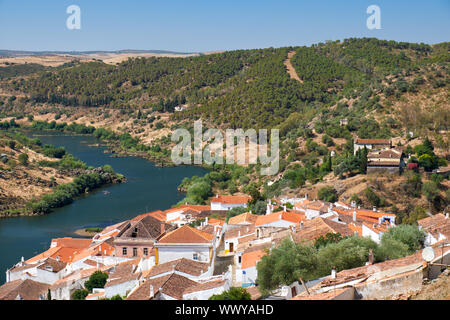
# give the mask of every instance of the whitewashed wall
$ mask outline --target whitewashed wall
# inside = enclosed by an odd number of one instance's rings
[[[197,253],[199,257],[198,261],[203,262],[209,262],[209,247],[189,247],[183,248],[179,247],[175,248],[165,247],[158,247],[158,257],[159,255],[158,263],[161,264],[170,261],[176,260],[182,258],[194,260],[192,254]]]

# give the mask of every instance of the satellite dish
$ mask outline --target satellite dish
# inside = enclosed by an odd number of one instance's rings
[[[434,259],[435,256],[434,251],[431,247],[426,247],[422,252],[422,256],[425,261],[430,262]]]

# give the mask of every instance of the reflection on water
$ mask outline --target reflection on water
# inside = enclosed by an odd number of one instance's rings
[[[45,144],[52,144],[56,146],[64,146],[68,152],[84,161],[87,165],[96,167],[106,164],[110,164],[116,172],[123,174],[128,178],[125,184],[106,186],[81,197],[68,206],[56,210],[48,215],[37,217],[24,217],[0,219],[0,243],[2,250],[0,265],[1,276],[0,283],[5,282],[5,270],[19,261],[22,256],[27,259],[47,249],[52,238],[70,236],[76,236],[73,232],[77,229],[89,227],[102,227],[131,218],[142,213],[155,210],[168,208],[182,199],[183,195],[176,190],[184,177],[201,176],[207,172],[203,168],[183,166],[170,168],[156,167],[153,163],[141,158],[128,156],[124,157],[112,157],[110,153],[105,153],[105,144],[93,137],[87,136],[68,135],[57,133],[27,132],[26,135],[33,138],[37,137]]]

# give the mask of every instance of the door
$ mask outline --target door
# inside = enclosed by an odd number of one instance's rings
[[[232,242],[230,242],[229,245],[229,251],[232,252],[233,252],[234,247],[234,243]]]

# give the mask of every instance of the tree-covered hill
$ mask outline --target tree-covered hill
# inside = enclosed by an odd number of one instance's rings
[[[295,119],[308,123],[322,110],[329,108],[344,98],[364,103],[359,108],[368,113],[378,102],[369,98],[375,98],[377,92],[408,91],[412,85],[418,87],[420,81],[414,83],[403,80],[397,84],[397,88],[390,88],[384,82],[387,77],[404,73],[413,73],[428,66],[438,67],[445,76],[437,85],[448,86],[449,42],[433,46],[419,44],[379,40],[374,37],[322,43],[308,47],[289,47],[231,51],[209,55],[185,58],[165,58],[159,57],[130,59],[115,66],[108,65],[101,62],[75,63],[38,73],[30,79],[15,78],[2,84],[3,88],[14,93],[25,93],[31,103],[70,106],[103,107],[125,110],[147,109],[173,113],[172,120],[195,119],[200,117],[222,127],[262,128],[289,127],[287,120],[290,114],[302,115]],[[298,82],[290,78],[283,63],[289,51],[296,51],[292,63],[303,82]],[[174,112],[177,106],[187,107],[184,111]]]

